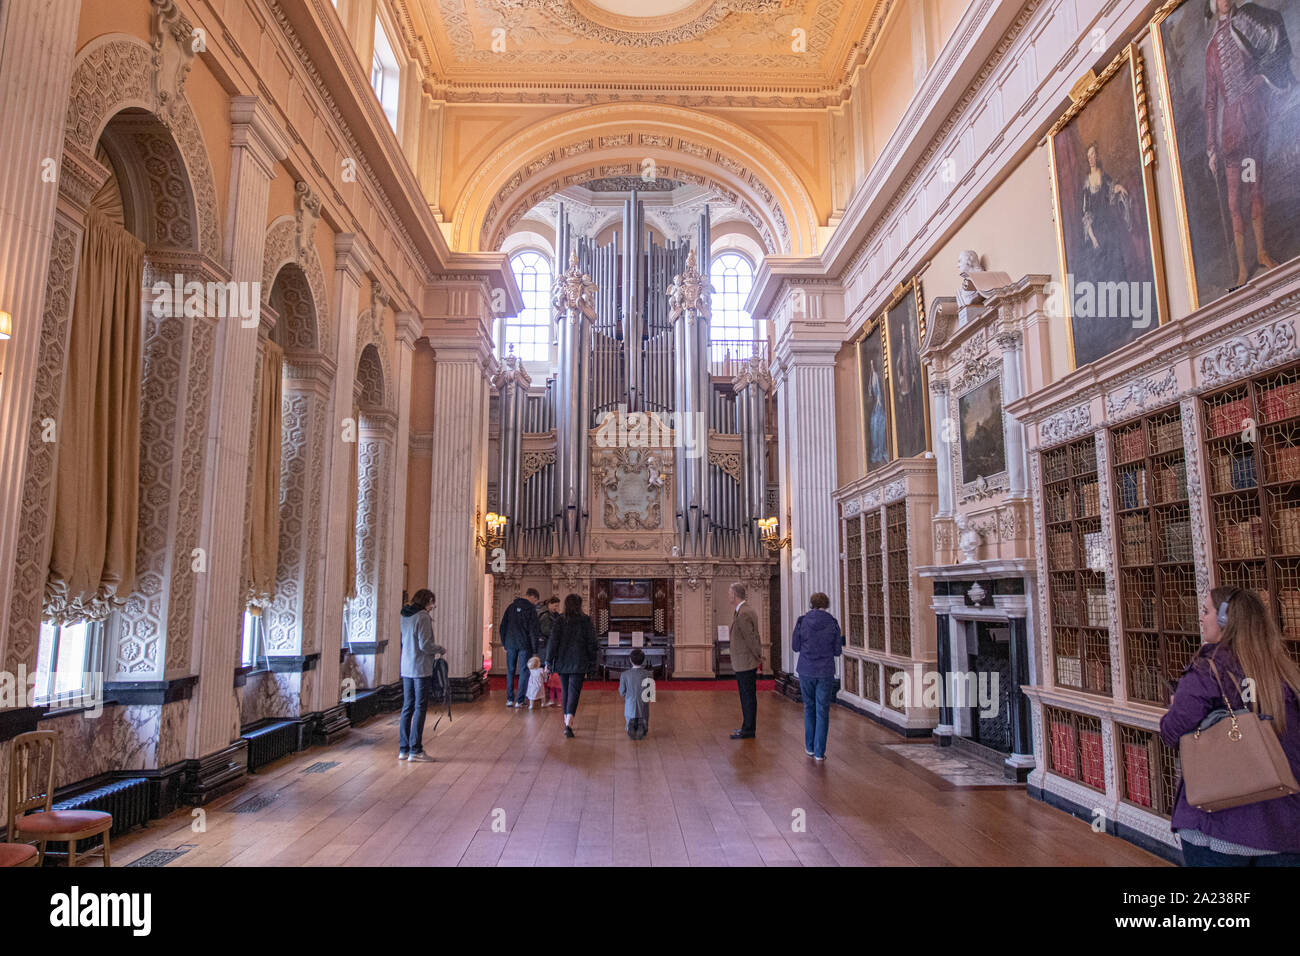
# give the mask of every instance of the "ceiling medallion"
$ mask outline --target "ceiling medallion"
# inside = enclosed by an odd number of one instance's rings
[[[624,47],[651,47],[671,45],[693,40],[715,28],[733,13],[754,13],[781,9],[784,0],[696,0],[686,3],[663,0],[657,2],[625,3],[611,0],[506,0],[502,5],[506,10],[541,10],[577,35]],[[625,8],[651,9],[651,14],[629,15],[618,12]]]

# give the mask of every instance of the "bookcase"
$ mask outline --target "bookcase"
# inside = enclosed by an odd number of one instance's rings
[[[1113,501],[1117,540],[1117,582],[1126,664],[1126,688],[1129,699],[1167,706],[1169,701],[1168,680],[1176,680],[1200,645],[1198,607],[1181,414],[1177,405],[1110,429]]]
[[[863,516],[863,532],[865,544],[866,629],[867,647],[872,650],[885,651],[884,587],[884,557],[882,549],[882,529],[880,512],[877,508]]]
[[[908,530],[905,502],[898,502],[887,506],[885,513],[888,554],[889,602],[889,652],[895,656],[909,657],[912,650],[910,611],[910,594],[911,590]]]
[[[1291,656],[1300,662],[1300,363],[1234,384],[1201,397],[1207,484],[1210,500],[1210,535],[1219,585],[1255,589],[1277,619]]]
[[[1101,720],[1096,717],[1049,706],[1044,708],[1048,732],[1046,736],[1048,768],[1054,774],[1083,784],[1095,790],[1105,793],[1104,754]]]
[[[841,687],[847,693],[855,695],[859,694],[859,662],[857,658],[847,655],[842,657],[842,672]]]
[[[1116,723],[1116,730],[1118,791],[1123,801],[1166,817],[1172,816],[1180,767],[1176,754],[1167,747],[1156,733]]]
[[[1100,489],[1095,440],[1090,436],[1041,453],[1047,568],[1047,585],[1053,654],[1051,669],[1056,685],[1103,695],[1112,695],[1108,607],[1104,569],[1108,546],[1102,528],[1100,509]]]
[[[860,516],[853,516],[845,520],[846,564],[846,627],[848,644],[853,647],[862,648],[865,630],[863,588],[862,523]]]

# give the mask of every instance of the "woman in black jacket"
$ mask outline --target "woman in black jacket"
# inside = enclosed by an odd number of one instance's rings
[[[564,732],[566,738],[575,737],[570,723],[577,707],[584,678],[596,662],[597,646],[592,619],[582,611],[582,598],[576,594],[570,594],[565,598],[564,612],[555,622],[546,650],[546,668],[560,675],[563,690]]]

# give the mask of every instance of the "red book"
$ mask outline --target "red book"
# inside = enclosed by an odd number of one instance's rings
[[[1147,807],[1152,805],[1150,789],[1149,760],[1145,746],[1133,743],[1124,743],[1125,767],[1126,797],[1130,802]]]
[[[1084,783],[1101,790],[1105,790],[1104,761],[1102,739],[1100,732],[1091,730],[1081,730],[1079,734],[1081,749],[1082,779]]]

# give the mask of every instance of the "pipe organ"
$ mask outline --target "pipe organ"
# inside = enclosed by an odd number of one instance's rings
[[[594,588],[597,577],[672,580],[688,570],[697,582],[725,561],[732,581],[745,564],[747,579],[766,590],[774,565],[757,529],[768,499],[769,409],[772,384],[764,351],[715,379],[711,366],[709,255],[710,218],[706,205],[690,237],[659,241],[645,223],[644,204],[632,191],[610,242],[598,243],[595,236],[575,235],[565,201],[558,202],[552,291],[555,361],[544,384],[533,382],[515,355],[504,356],[494,386],[499,426],[495,510],[509,518],[496,604],[508,604],[521,577],[550,577],[538,589],[546,593]],[[712,633],[694,635],[697,646],[710,645],[709,660],[687,668],[688,672],[713,673]]]

